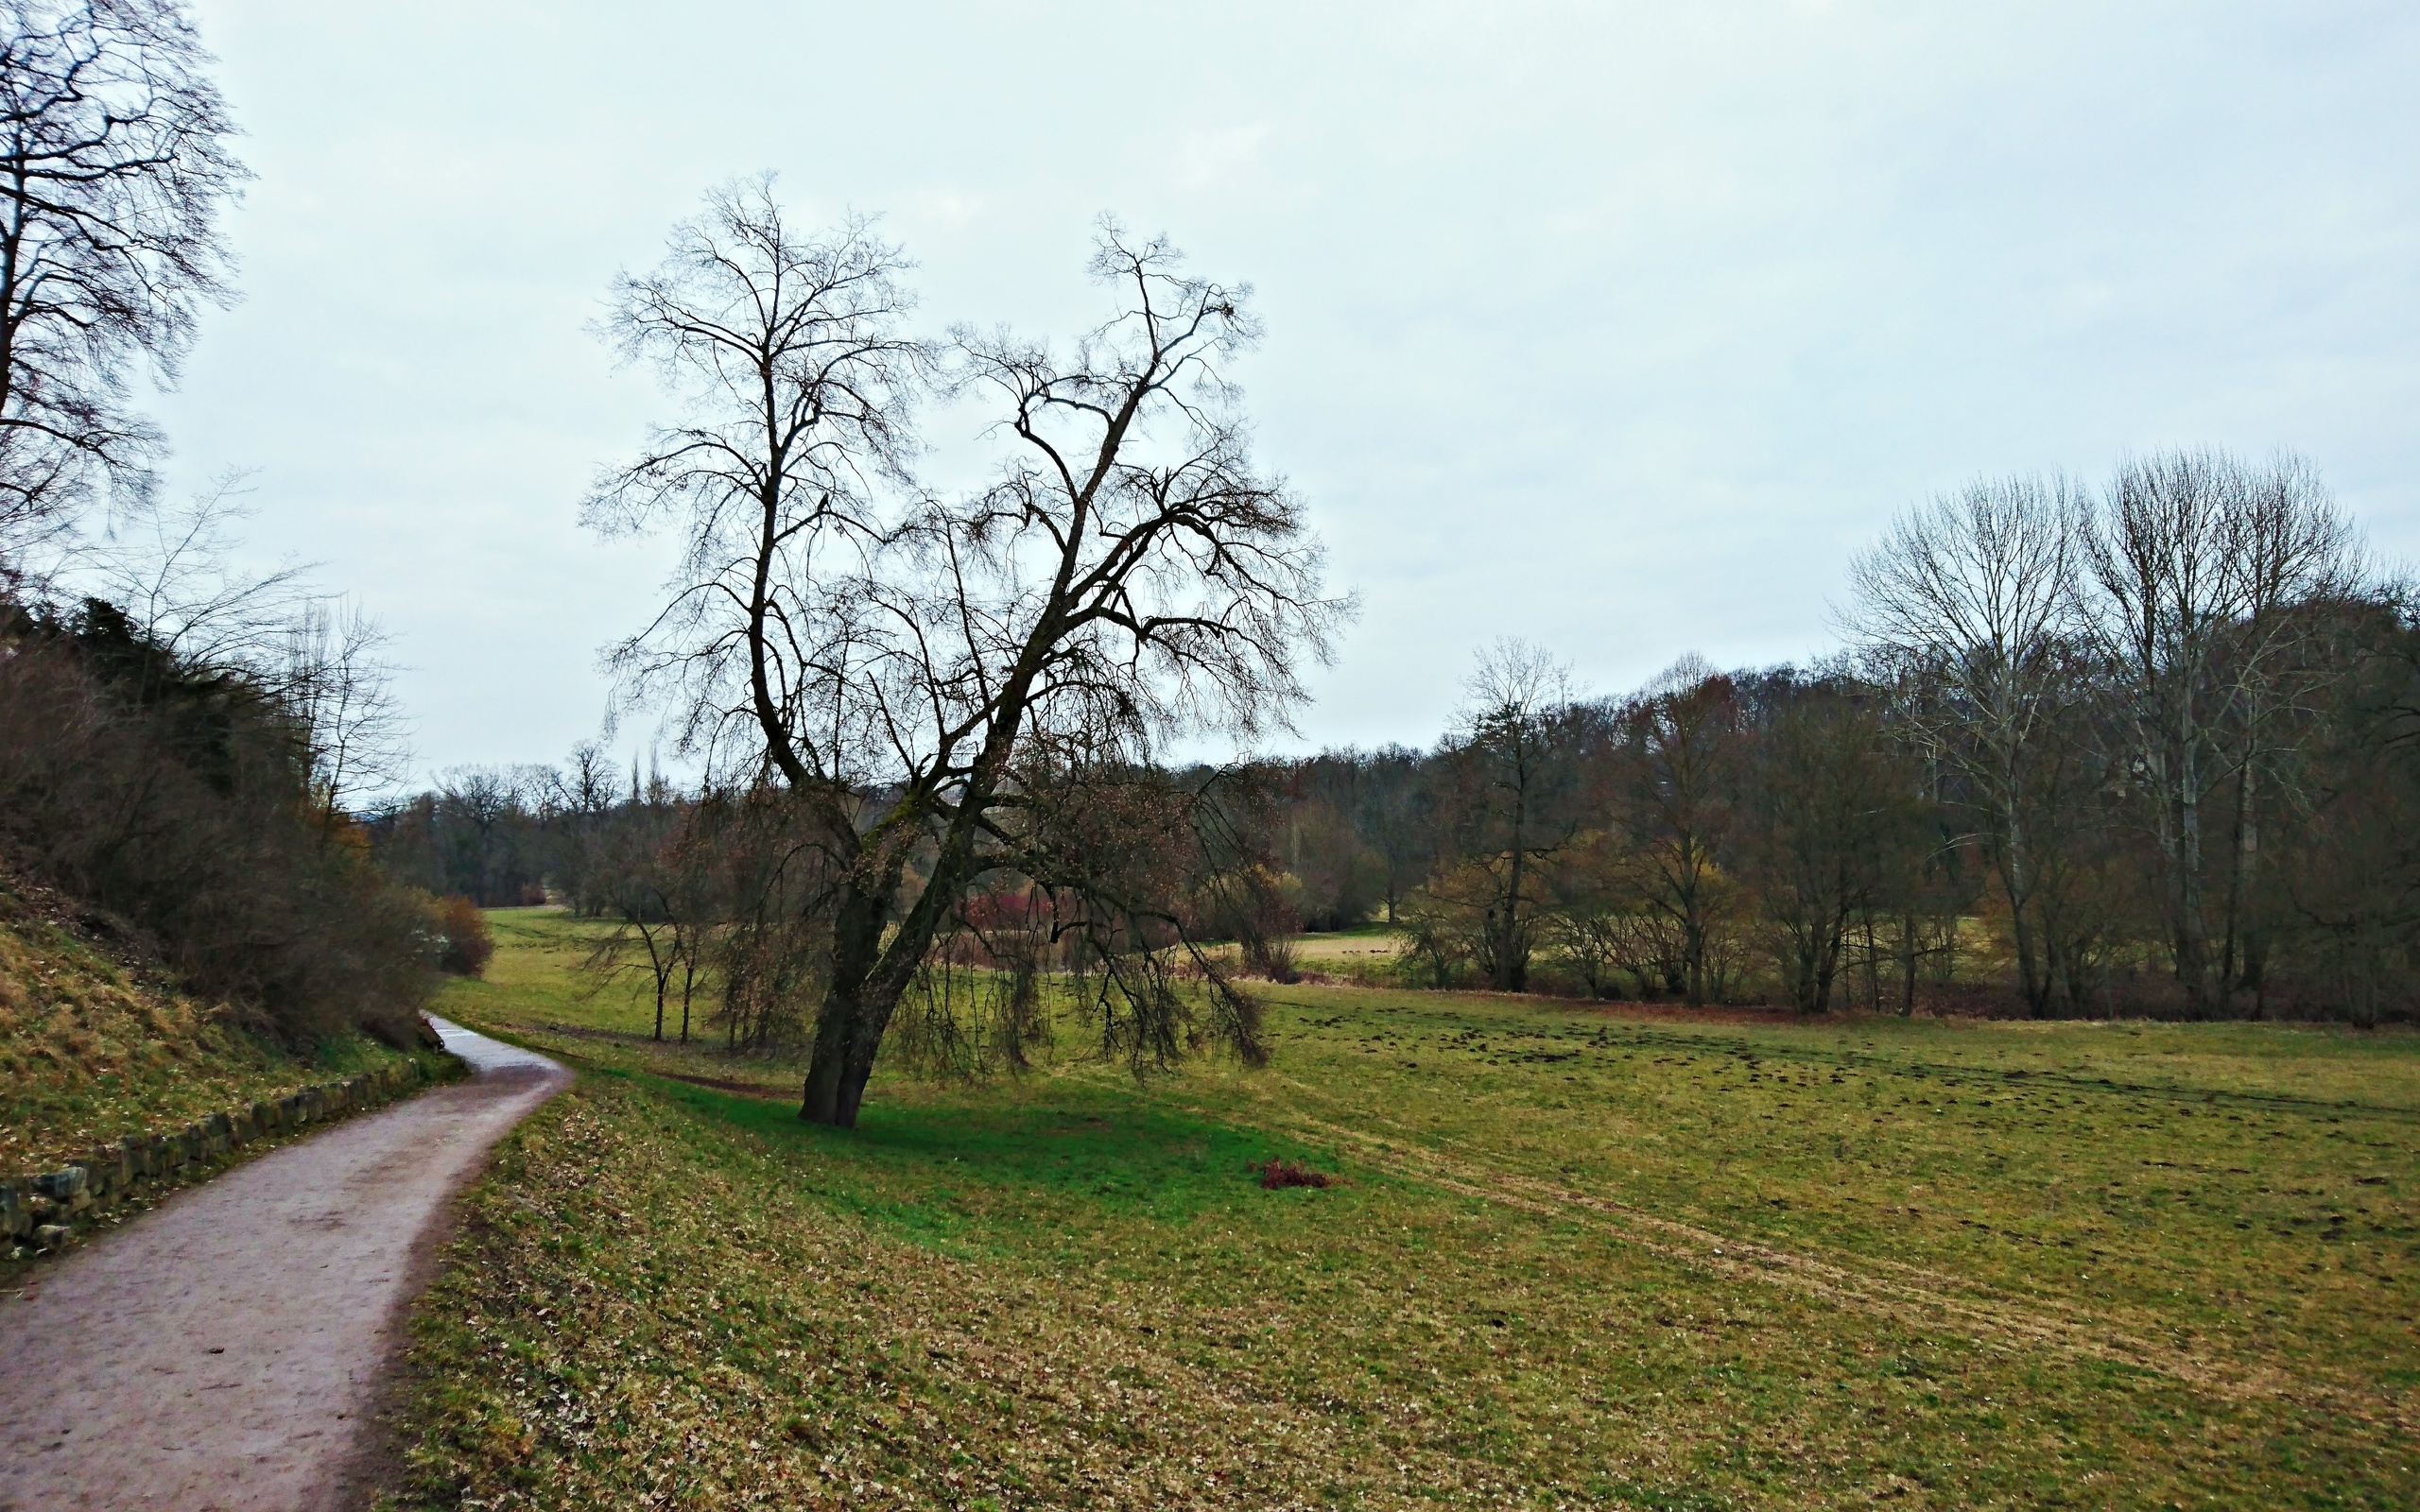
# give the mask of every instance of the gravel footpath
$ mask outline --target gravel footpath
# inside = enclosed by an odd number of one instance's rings
[[[449,1225],[452,1195],[477,1175],[494,1142],[570,1079],[555,1061],[436,1020],[448,1047],[474,1066],[475,1076],[353,1119],[172,1195],[158,1208],[42,1268],[19,1297],[0,1300],[0,1510],[160,1508],[184,1512],[318,1512],[364,1503],[380,1447],[369,1426],[407,1306],[424,1287]]]

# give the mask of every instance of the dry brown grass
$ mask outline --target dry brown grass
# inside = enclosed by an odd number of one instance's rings
[[[419,1322],[416,1503],[433,1506],[2407,1506],[2418,1503],[2420,1040],[2249,1026],[1671,1023],[1495,998],[1298,988],[1280,994],[1276,1072],[1201,1068],[1151,1087],[1070,1058],[1023,1083],[954,1088],[882,1079],[856,1135],[803,1128],[788,1114],[791,1068],[661,1050],[627,1034],[632,1005],[547,990],[553,923],[530,918],[501,931],[497,981],[458,988],[453,1009],[605,1066],[532,1123],[473,1205],[471,1225]],[[1257,1175],[1274,1160],[1343,1176],[1331,1189],[1263,1190]]]

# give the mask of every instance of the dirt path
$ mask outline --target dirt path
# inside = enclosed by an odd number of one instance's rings
[[[348,1122],[188,1190],[43,1271],[0,1310],[0,1510],[25,1512],[159,1507],[182,1512],[282,1512],[345,1507],[363,1496],[353,1482],[368,1441],[363,1433],[406,1307],[424,1285],[456,1191],[475,1176],[494,1142],[570,1079],[555,1061],[438,1021],[448,1046],[475,1066],[476,1076]]]

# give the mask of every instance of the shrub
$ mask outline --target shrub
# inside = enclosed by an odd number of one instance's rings
[[[1296,965],[1295,942],[1286,935],[1269,935],[1246,939],[1247,969],[1276,984],[1289,985],[1301,980]]]
[[[440,901],[436,905],[436,929],[440,938],[439,965],[444,971],[469,977],[481,976],[494,948],[483,913],[470,899],[457,896]]]
[[[1255,1167],[1261,1187],[1270,1190],[1304,1187],[1324,1189],[1335,1184],[1336,1178],[1330,1175],[1306,1166],[1298,1161],[1283,1161],[1273,1158]]]

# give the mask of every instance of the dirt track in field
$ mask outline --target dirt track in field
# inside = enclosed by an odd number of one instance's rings
[[[1347,1123],[1328,1122],[1305,1111],[1279,1115],[1271,1124],[1335,1142],[1372,1165],[1470,1198],[1547,1216],[1589,1222],[1649,1252],[1703,1270],[1806,1295],[1839,1306],[1886,1316],[1919,1331],[1963,1336],[1988,1348],[2044,1349],[2118,1363],[2166,1375],[2225,1400],[2273,1395],[2366,1420],[2392,1422],[2406,1433],[2420,1432],[2420,1422],[2398,1401],[2349,1382],[2305,1379],[2269,1361],[2194,1352],[2162,1341],[2155,1327],[2134,1326],[2048,1297],[2006,1296],[1962,1278],[1884,1258],[1805,1253],[1718,1232],[1537,1177],[1456,1157],[1366,1111]],[[1314,1089],[1293,1082],[1309,1099],[1320,1099]]]
[[[449,1047],[475,1066],[475,1076],[337,1125],[196,1186],[38,1272],[22,1293],[0,1306],[0,1510],[28,1512],[155,1507],[183,1512],[320,1512],[361,1504],[380,1449],[372,1418],[407,1305],[424,1286],[459,1192],[506,1131],[570,1080],[557,1062],[438,1021]]]

